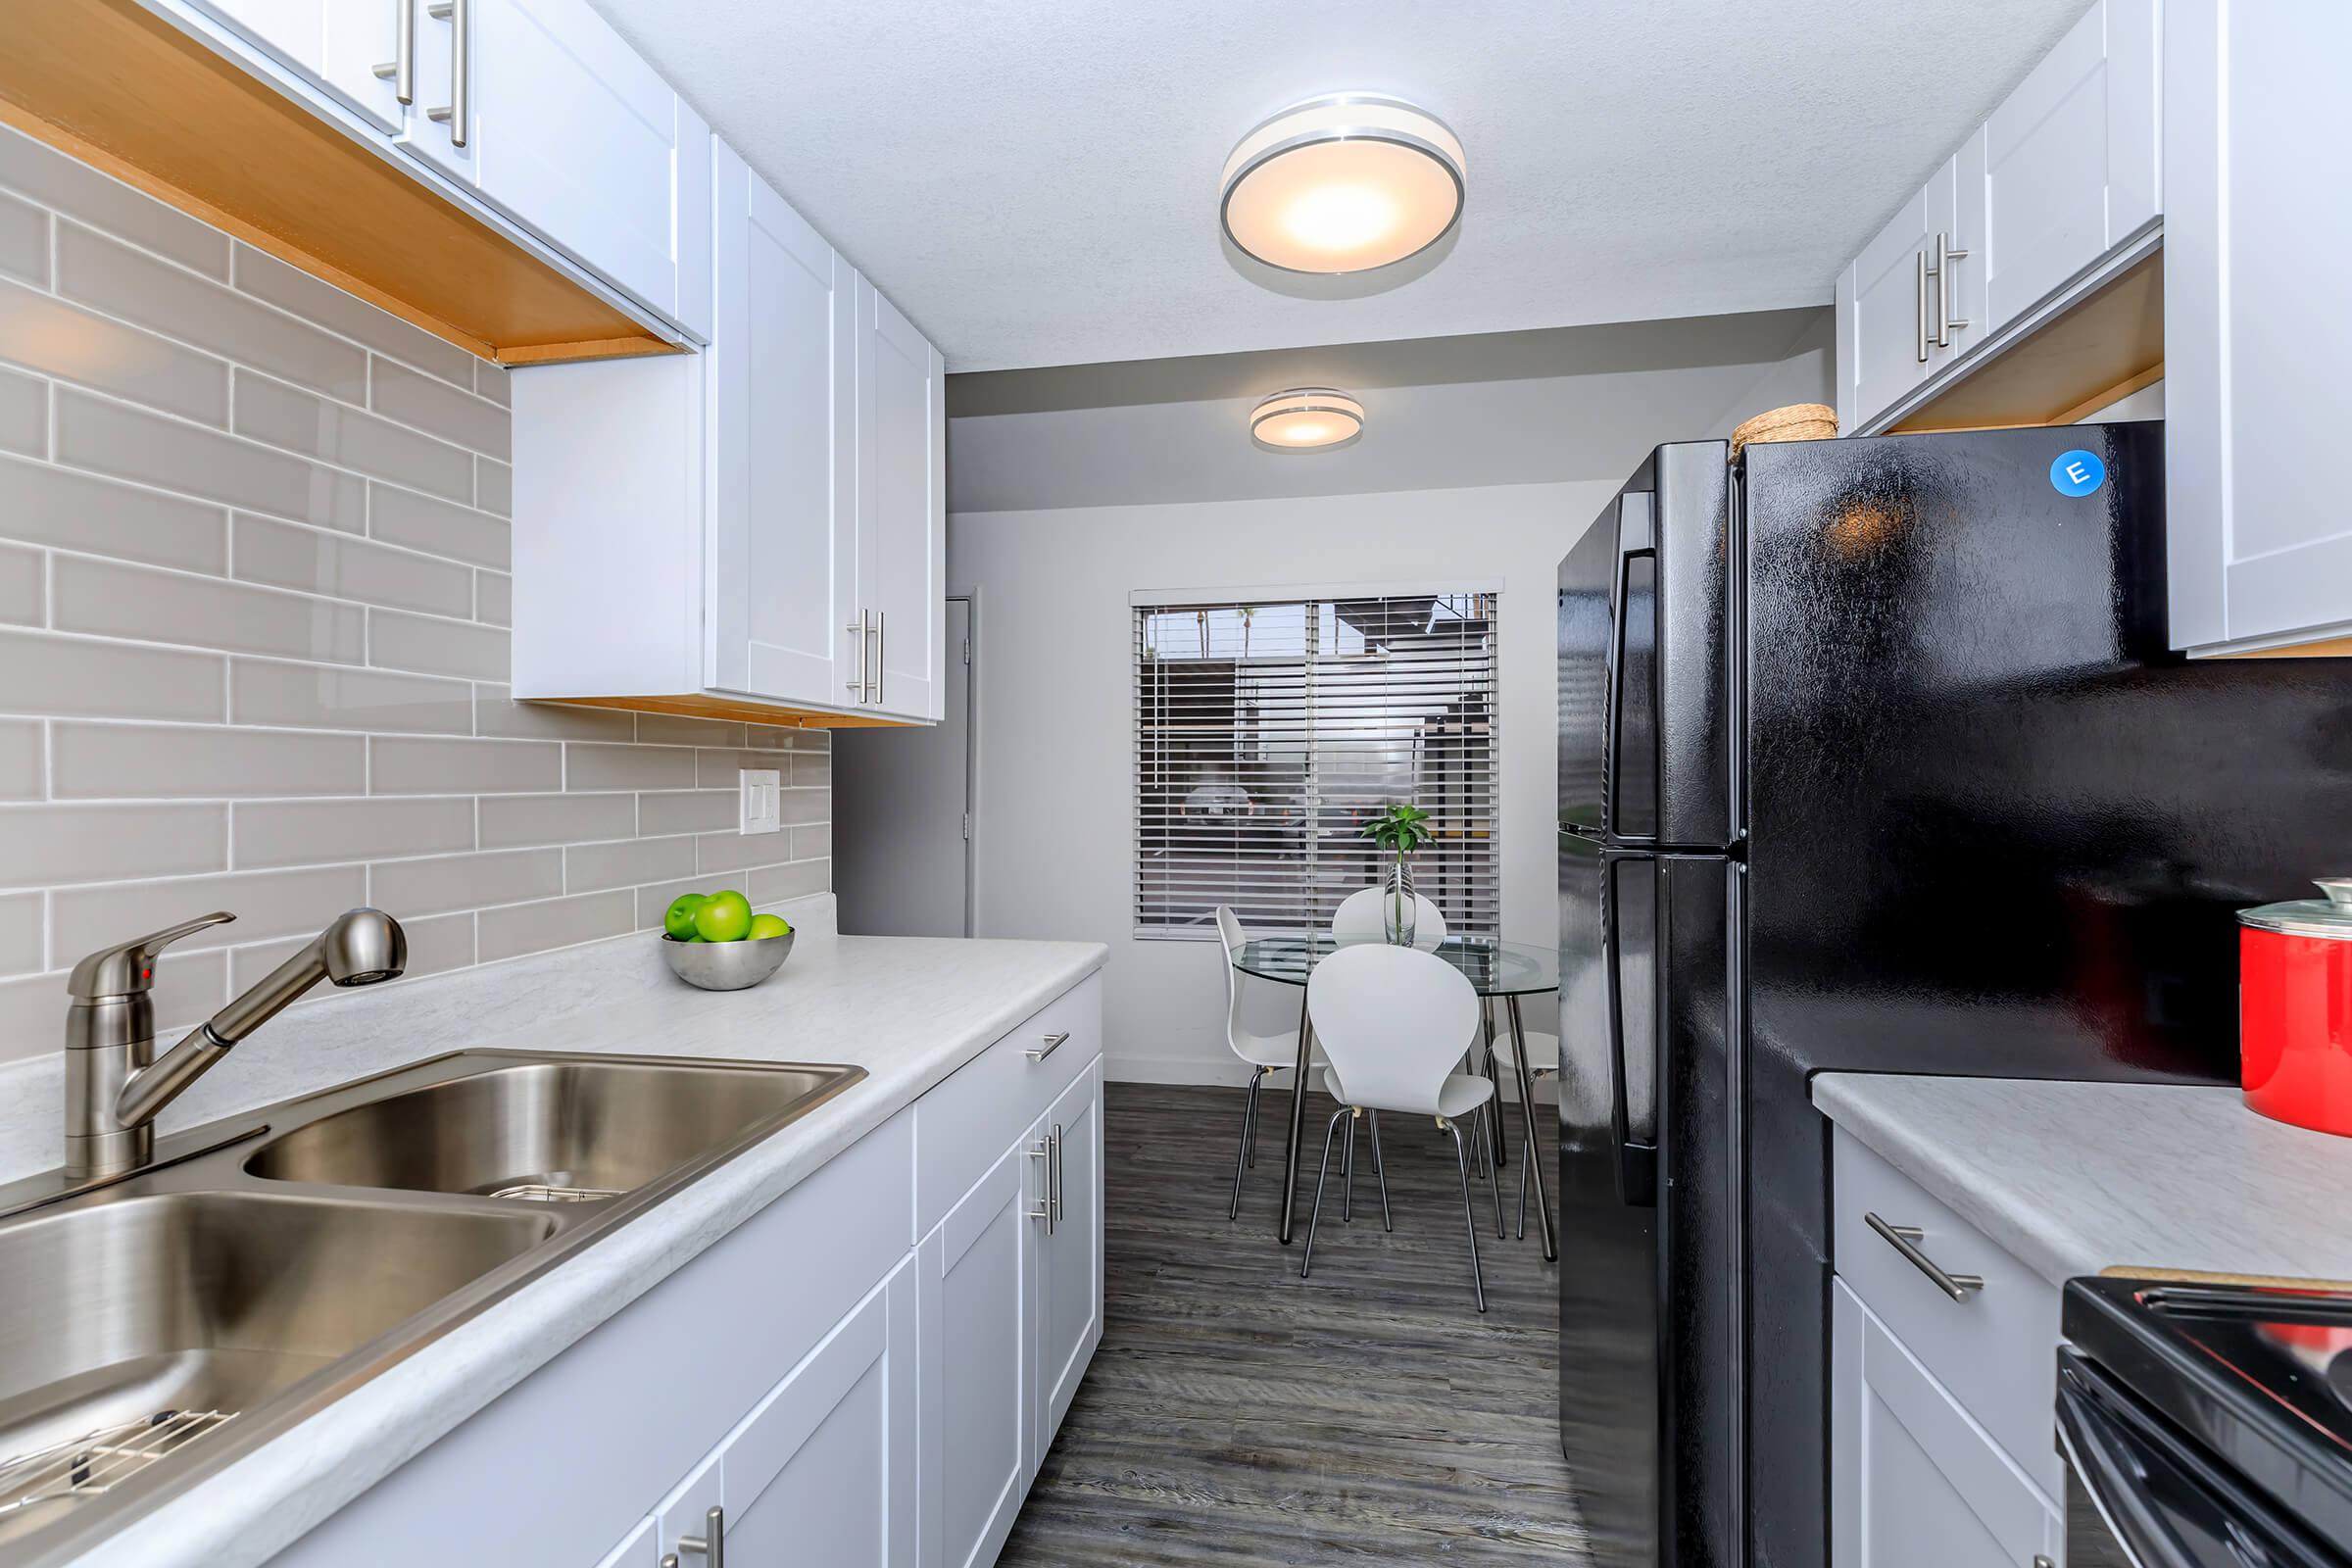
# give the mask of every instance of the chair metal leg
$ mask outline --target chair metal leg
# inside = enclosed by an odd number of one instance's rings
[[[1253,1131],[1261,1082],[1265,1074],[1265,1068],[1257,1067],[1253,1071],[1249,1090],[1242,1135],[1237,1152],[1237,1163],[1229,1210],[1229,1221],[1237,1219],[1243,1180],[1243,1171],[1248,1162]]]
[[[1487,1171],[1497,1227],[1497,1240],[1507,1239],[1499,1198],[1498,1171],[1496,1162],[1490,1158]],[[1494,1116],[1498,1108],[1498,1101],[1490,1100],[1488,1103],[1480,1107],[1482,1124],[1489,1118]],[[1482,1137],[1482,1144],[1487,1143],[1486,1138]]]
[[[1449,1119],[1443,1123],[1453,1138],[1473,1271],[1474,1289],[1478,1311],[1485,1313],[1487,1308],[1477,1244],[1477,1229],[1471,1203],[1468,1154],[1458,1126]]]
[[[1300,1273],[1302,1279],[1308,1276],[1322,1195],[1329,1167],[1332,1140],[1341,1119],[1348,1113],[1348,1107],[1343,1106],[1327,1124],[1326,1138],[1319,1169],[1314,1200],[1310,1212],[1310,1223],[1303,1250]]]
[[[1269,1074],[1270,1068],[1255,1067],[1253,1073],[1244,1134],[1244,1158],[1247,1166],[1253,1169],[1255,1162],[1255,1142],[1260,1085]]]
[[[1516,1237],[1522,1242],[1525,1238],[1525,1224],[1527,1212],[1529,1165],[1535,1156],[1532,1147],[1523,1148],[1523,1163],[1519,1184],[1519,1189]]]
[[[1488,997],[1481,1000],[1482,1038],[1486,1075],[1495,1086],[1496,1101],[1500,1099],[1500,1079],[1496,1076],[1497,1062],[1495,1044],[1497,1033],[1494,998]],[[1488,1142],[1489,1156],[1499,1161],[1505,1157],[1498,1118],[1493,1128],[1493,1135]]]
[[[1343,1150],[1343,1224],[1352,1224],[1352,1199],[1354,1168],[1354,1155],[1358,1138],[1356,1117],[1351,1116],[1348,1123],[1349,1136]]]
[[[1372,1160],[1381,1198],[1384,1231],[1394,1232],[1393,1221],[1391,1216],[1388,1190],[1385,1177],[1385,1166],[1381,1151],[1378,1110],[1369,1111]]]

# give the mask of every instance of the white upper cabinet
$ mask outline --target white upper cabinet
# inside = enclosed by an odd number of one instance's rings
[[[858,591],[866,701],[885,713],[927,720],[943,717],[945,632],[944,373],[939,354],[894,306],[861,277],[857,280],[858,435]]]
[[[1905,413],[1999,351],[1999,333],[2048,302],[2110,275],[2109,260],[2132,255],[2162,215],[2158,0],[2098,0],[1846,268],[1838,280],[1838,414],[1845,434],[1869,433],[1889,410]]]
[[[846,707],[860,694],[852,684],[860,484],[857,467],[856,274],[844,261],[722,142],[714,150],[714,327],[708,358],[713,471],[710,686],[744,694],[787,695]]]
[[[195,7],[268,54],[310,78],[383,130],[400,131],[406,117],[397,93],[400,22],[409,15],[412,3],[421,13],[423,0],[190,0]],[[376,75],[378,66],[389,68],[385,75]]]
[[[583,0],[420,0],[416,8],[416,93],[403,144],[540,235],[702,339],[710,333],[710,134],[703,119]]]
[[[2341,259],[2352,245],[2352,211],[2340,197],[2352,177],[2352,138],[2345,135],[2339,64],[2352,44],[2352,8],[2167,0],[2165,17],[2167,453],[2171,633],[2174,647],[2214,654],[2331,642],[2334,653],[2352,649],[2352,522],[2337,460],[2342,438],[2339,397],[2329,395],[2352,357],[2352,319],[2339,306]]]
[[[2155,222],[2161,209],[2157,0],[2103,0],[2089,9],[1971,139],[1968,157],[1982,177],[1983,249],[1971,248],[1984,298],[1983,331],[1996,330]]]
[[[1941,280],[1935,270],[1938,236],[1943,237],[1946,256],[1954,243],[1956,168],[1949,159],[1846,268],[1837,287],[1838,412],[1841,428],[1853,429],[1920,386],[1955,350],[1943,345]]]
[[[702,355],[527,368],[514,377],[515,462],[514,691],[523,698],[658,698],[650,707],[707,712],[771,706],[820,721],[832,714],[927,721],[940,717],[945,694],[944,380],[938,352],[728,147],[711,143],[713,334]]]

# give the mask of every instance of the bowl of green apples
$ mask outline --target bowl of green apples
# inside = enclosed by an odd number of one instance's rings
[[[794,929],[780,914],[754,912],[747,898],[739,890],[725,889],[710,894],[684,894],[674,901],[665,912],[662,946],[670,969],[682,980],[703,990],[742,990],[764,981],[781,966],[793,947]]]

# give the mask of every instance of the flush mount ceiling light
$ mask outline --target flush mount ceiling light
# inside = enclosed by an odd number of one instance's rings
[[[1461,142],[1444,122],[1398,98],[1343,92],[1294,105],[1261,123],[1242,139],[1227,160],[1221,180],[1220,220],[1226,234],[1239,249],[1263,264],[1290,271],[1334,275],[1381,268],[1409,258],[1442,238],[1457,221],[1463,205],[1465,167]]]
[[[1298,388],[1272,394],[1253,407],[1250,418],[1250,436],[1259,447],[1276,451],[1328,450],[1352,443],[1361,436],[1364,424],[1364,407],[1355,398],[1329,388]]]

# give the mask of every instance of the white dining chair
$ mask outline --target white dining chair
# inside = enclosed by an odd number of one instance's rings
[[[1387,890],[1376,885],[1358,890],[1342,901],[1334,914],[1331,926],[1333,936],[1350,940],[1380,939],[1386,932],[1382,906]],[[1413,948],[1432,951],[1444,943],[1447,928],[1443,914],[1432,901],[1415,893],[1416,913]]]
[[[1240,951],[1248,939],[1236,913],[1227,906],[1214,911],[1222,945],[1228,1003],[1226,1029],[1229,1047],[1251,1070],[1228,1216],[1237,1219],[1245,1168],[1254,1165],[1254,1132],[1262,1083],[1267,1074],[1295,1067],[1299,1022],[1297,989],[1248,975],[1237,966]]]
[[[1530,1029],[1526,1046],[1529,1079],[1556,1078],[1560,1072],[1558,1037]],[[1519,1042],[1506,1025],[1497,1029],[1494,1042],[1489,1076],[1498,1085],[1503,1081],[1502,1074],[1509,1073],[1515,1078]],[[1524,1241],[1528,1195],[1530,1162],[1538,1156],[1534,1144],[1523,1135],[1523,1150],[1519,1187],[1516,1237]]]
[[[1453,1140],[1471,1257],[1475,1299],[1482,1314],[1486,1306],[1470,1190],[1471,1160],[1460,1122],[1472,1117],[1472,1137],[1483,1137],[1495,1093],[1491,1080],[1453,1071],[1480,1009],[1475,988],[1459,970],[1431,955],[1394,946],[1367,944],[1342,949],[1318,964],[1309,978],[1307,1004],[1317,1039],[1329,1061],[1323,1085],[1341,1104],[1329,1121],[1300,1272],[1308,1275],[1335,1135],[1343,1119],[1348,1121],[1352,1148],[1354,1119],[1385,1110],[1432,1117]],[[1382,1174],[1384,1223],[1388,1221],[1385,1170]],[[1499,1189],[1493,1191],[1499,1225]]]

